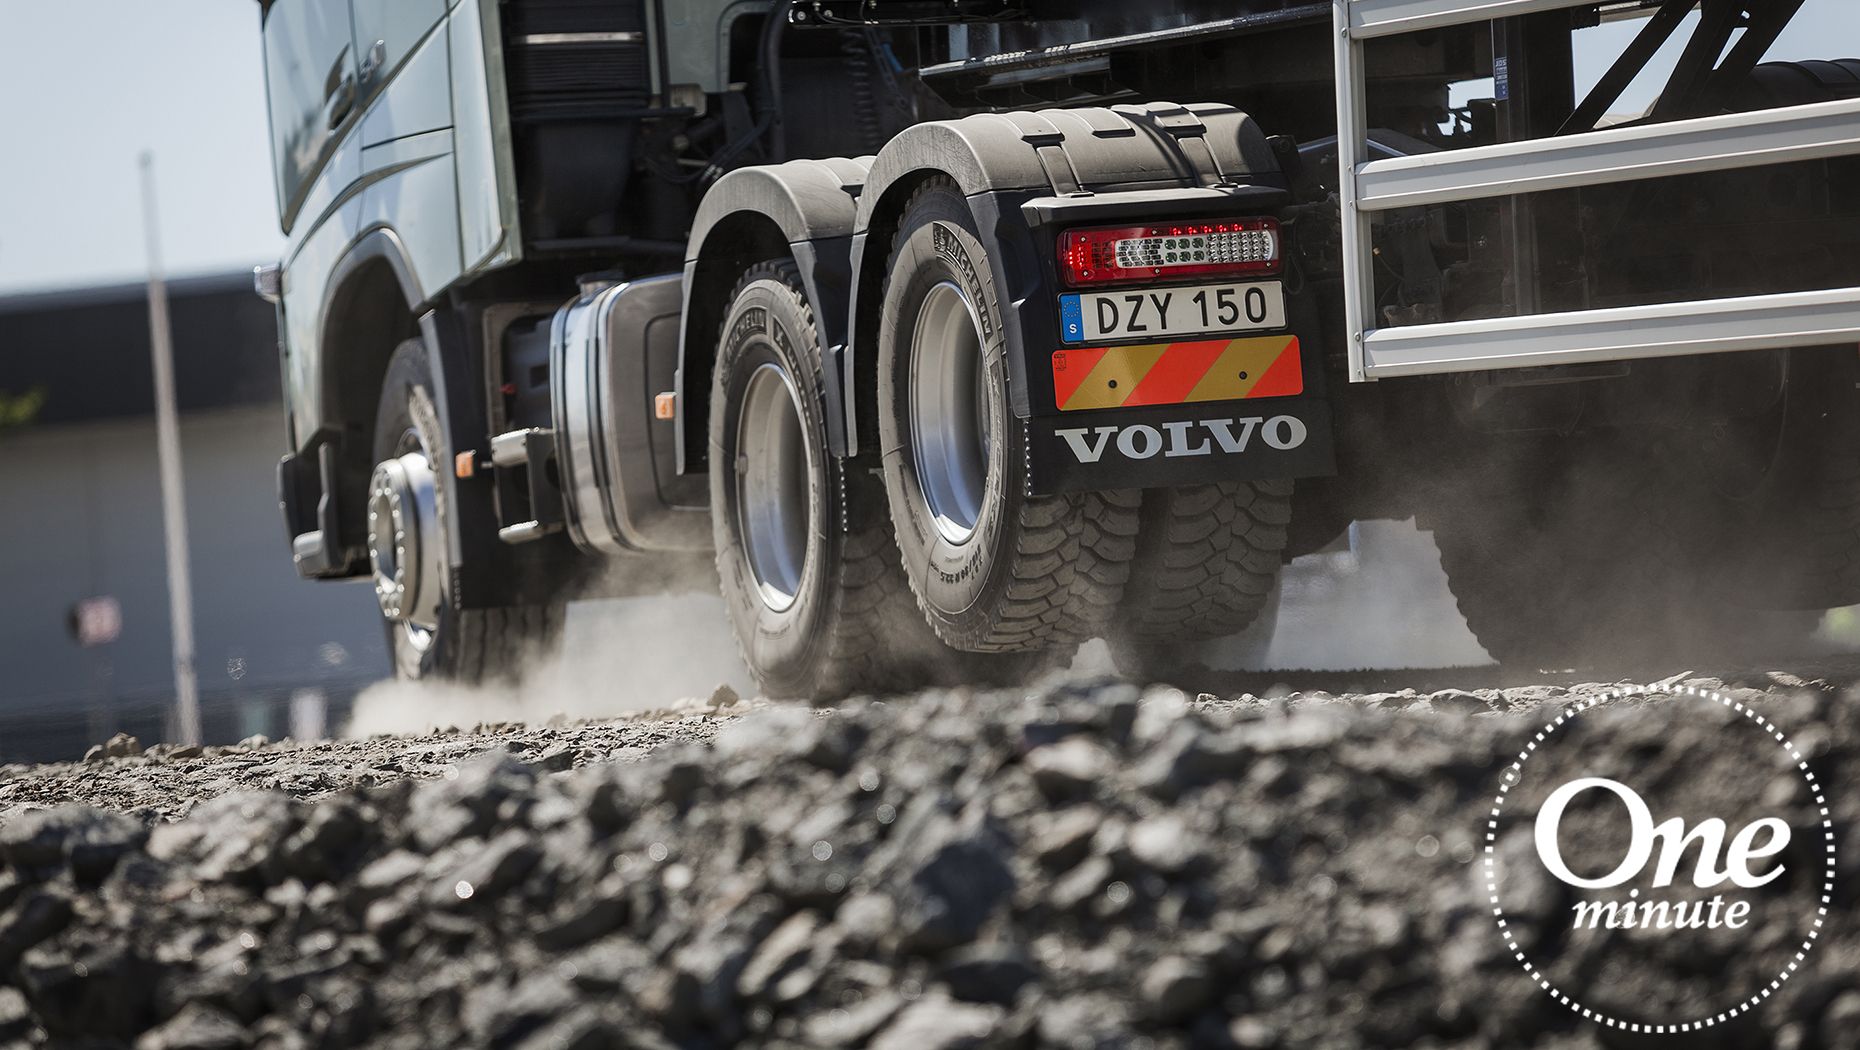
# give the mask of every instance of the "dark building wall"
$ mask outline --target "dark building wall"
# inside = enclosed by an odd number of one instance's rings
[[[32,424],[0,430],[0,759],[72,757],[119,727],[138,733],[147,743],[160,736],[173,693],[167,592],[145,303],[114,289],[93,293],[0,301],[0,391],[46,390],[45,406]],[[372,594],[366,584],[315,584],[296,577],[276,503],[275,464],[284,450],[284,418],[278,403],[274,315],[240,278],[175,283],[173,309],[199,681],[209,738],[226,742],[257,731],[276,736],[288,731],[288,699],[299,690],[321,690],[336,709],[359,685],[386,675],[387,663]],[[123,609],[120,639],[95,649],[82,649],[69,634],[66,617],[73,601],[99,595],[114,596]]]
[[[0,394],[21,395],[37,389],[45,394],[36,420],[45,424],[151,415],[153,398],[146,291],[142,284],[0,298]],[[274,403],[280,395],[275,308],[254,295],[249,274],[177,279],[168,284],[175,355],[177,399],[182,412],[245,404]]]

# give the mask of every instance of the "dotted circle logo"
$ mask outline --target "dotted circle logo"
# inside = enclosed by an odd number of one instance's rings
[[[1617,688],[1568,706],[1535,734],[1507,767],[1488,818],[1484,846],[1485,883],[1496,924],[1511,954],[1529,978],[1549,996],[1582,1017],[1611,1028],[1642,1034],[1681,1034],[1716,1026],[1757,1008],[1794,975],[1816,943],[1827,917],[1836,871],[1836,841],[1825,791],[1799,748],[1774,723],[1753,708],[1720,693],[1695,687],[1658,685]],[[1584,1004],[1559,986],[1526,951],[1501,900],[1499,869],[1500,821],[1530,759],[1560,729],[1570,725],[1591,709],[1613,701],[1651,695],[1690,697],[1717,704],[1754,724],[1787,754],[1795,772],[1805,784],[1819,817],[1823,866],[1812,925],[1778,972],[1744,999],[1715,1013],[1705,1013],[1668,1024],[1627,1019]]]

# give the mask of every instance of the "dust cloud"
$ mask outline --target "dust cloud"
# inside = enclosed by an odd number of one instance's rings
[[[555,653],[533,659],[516,682],[471,686],[442,682],[383,681],[359,694],[344,735],[355,737],[383,733],[409,733],[503,721],[539,723],[558,716],[574,719],[612,717],[643,709],[666,707],[683,698],[706,698],[724,684],[746,696],[754,693],[753,683],[737,652],[720,597],[695,593],[619,599],[600,599],[571,603],[560,647]]]
[[[756,695],[755,684],[737,651],[720,597],[705,591],[622,599],[602,599],[571,603],[560,649],[532,661],[515,682],[471,686],[442,682],[380,682],[359,695],[344,734],[411,733],[497,722],[541,723],[553,718],[592,719],[675,705],[679,700],[708,697],[724,684],[744,696]],[[1432,538],[1409,522],[1374,521],[1355,524],[1344,542],[1327,551],[1297,559],[1284,569],[1279,592],[1258,625],[1239,636],[1207,642],[1194,656],[1213,670],[1322,670],[1434,668],[1483,665],[1490,662],[1456,611]],[[1062,677],[1093,677],[1116,672],[1105,644],[1088,642],[1056,673]]]
[[[1266,618],[1276,617],[1276,623],[1262,623],[1237,638],[1209,642],[1201,655],[1210,668],[1220,670],[1328,670],[1438,668],[1485,665],[1491,662],[1458,613],[1431,534],[1417,529],[1412,521],[1367,521],[1356,523],[1333,549],[1297,558],[1283,569],[1275,605],[1269,605]]]

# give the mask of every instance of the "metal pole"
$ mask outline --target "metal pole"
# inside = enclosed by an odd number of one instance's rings
[[[159,253],[158,218],[152,153],[145,151],[139,157],[149,274],[147,287],[155,392],[159,465],[176,696],[175,712],[180,742],[191,746],[202,743],[194,658],[193,613],[181,451],[177,416],[171,331],[166,290]]]

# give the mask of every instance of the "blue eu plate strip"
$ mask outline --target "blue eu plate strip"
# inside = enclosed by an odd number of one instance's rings
[[[1062,341],[1069,343],[1081,342],[1084,340],[1080,296],[1076,294],[1060,295],[1060,303],[1062,326]]]

